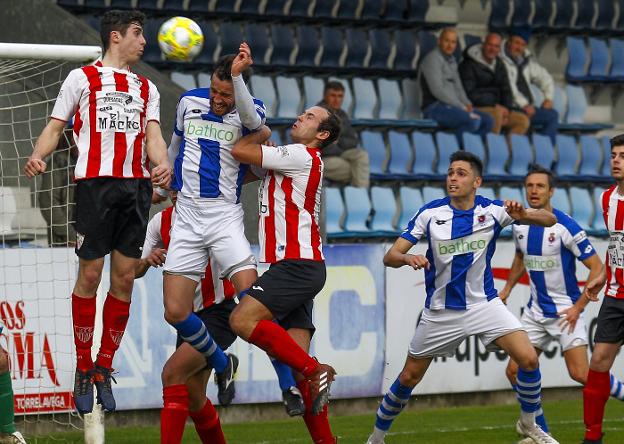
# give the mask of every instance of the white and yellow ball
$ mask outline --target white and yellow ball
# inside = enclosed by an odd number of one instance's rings
[[[201,51],[203,46],[204,38],[201,28],[195,21],[185,17],[178,16],[169,19],[162,24],[159,30],[158,37],[158,42],[165,59],[173,61],[188,62],[193,60]]]

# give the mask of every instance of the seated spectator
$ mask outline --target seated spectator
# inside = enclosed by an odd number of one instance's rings
[[[554,144],[558,126],[558,112],[553,108],[554,88],[554,80],[548,71],[538,63],[527,48],[531,32],[529,28],[519,28],[514,30],[504,46],[501,58],[505,63],[510,85],[513,95],[514,108],[522,111],[529,117],[532,126],[538,127],[539,131],[549,136]],[[536,107],[530,88],[530,84],[535,84],[542,92],[544,99],[540,107]]]
[[[370,167],[368,153],[358,145],[358,136],[351,124],[349,116],[341,107],[344,99],[344,87],[341,82],[331,81],[325,85],[323,100],[318,104],[332,110],[338,115],[341,121],[341,131],[337,141],[321,150],[324,166],[324,177],[329,180],[357,187],[369,188],[370,178]]]
[[[492,116],[494,120],[493,132],[499,134],[503,128],[513,134],[525,134],[530,126],[529,119],[525,113],[512,110],[513,98],[505,65],[499,56],[501,49],[502,37],[496,33],[489,33],[483,42],[466,48],[463,59],[459,66],[459,73],[466,93],[475,108]]]
[[[461,134],[465,132],[477,133],[484,137],[493,128],[493,120],[491,116],[475,109],[466,94],[459,75],[457,62],[453,54],[457,46],[457,31],[452,28],[445,28],[441,33],[438,40],[438,46],[425,56],[421,63],[420,69],[423,94],[422,107],[425,117],[435,120],[440,126],[454,129],[461,144]]]

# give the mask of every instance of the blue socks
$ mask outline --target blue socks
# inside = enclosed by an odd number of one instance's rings
[[[191,313],[184,321],[172,325],[178,332],[184,341],[188,343],[205,356],[212,367],[218,373],[222,373],[227,366],[227,358],[225,354],[210,336],[206,327],[199,317],[195,313]]]
[[[408,387],[400,384],[398,376],[384,397],[378,409],[376,417],[375,428],[383,432],[387,432],[396,418],[407,404],[409,400],[413,387]]]
[[[283,363],[271,357],[271,362],[274,368],[277,375],[279,384],[281,391],[287,390],[291,387],[296,386],[296,383],[290,367]]]

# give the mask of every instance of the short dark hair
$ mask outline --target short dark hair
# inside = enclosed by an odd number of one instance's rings
[[[549,188],[554,188],[556,184],[556,180],[555,175],[552,170],[548,169],[537,163],[533,163],[528,166],[528,171],[525,177],[525,184],[528,177],[533,174],[544,174],[548,176],[548,180]]]
[[[610,139],[610,145],[611,149],[612,149],[617,146],[624,146],[624,134],[620,134]]]
[[[329,90],[340,91],[344,92],[345,91],[345,87],[344,86],[341,82],[337,81],[328,81],[325,85],[324,90],[324,94],[328,92]]]
[[[328,112],[328,117],[319,123],[318,127],[318,131],[325,131],[329,132],[329,137],[321,142],[321,148],[325,148],[325,147],[330,145],[336,141],[340,135],[341,129],[341,120],[335,112],[327,107],[321,107]]]
[[[482,176],[483,168],[483,162],[479,157],[472,153],[465,151],[459,150],[451,154],[449,158],[450,163],[457,161],[465,161],[469,163],[476,174],[480,177]]]
[[[223,81],[232,81],[231,71],[232,67],[233,60],[236,58],[236,54],[228,54],[220,57],[217,61],[214,67],[213,74],[217,76],[217,78]],[[243,79],[245,83],[248,83],[250,78],[252,74],[252,69],[247,67],[242,73]]]
[[[110,33],[114,31],[119,31],[123,37],[130,26],[130,25],[134,23],[143,27],[146,17],[142,12],[135,10],[109,10],[101,17],[100,34],[102,43],[103,53],[106,53],[110,45]]]

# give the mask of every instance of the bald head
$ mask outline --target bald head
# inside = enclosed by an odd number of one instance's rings
[[[444,54],[448,56],[452,55],[457,47],[458,36],[456,28],[444,28],[440,34],[438,41],[438,45],[440,49]]]
[[[496,57],[500,54],[501,49],[502,39],[500,35],[496,33],[489,33],[486,37],[483,43],[482,48],[482,54],[484,58],[488,63],[492,63]]]

